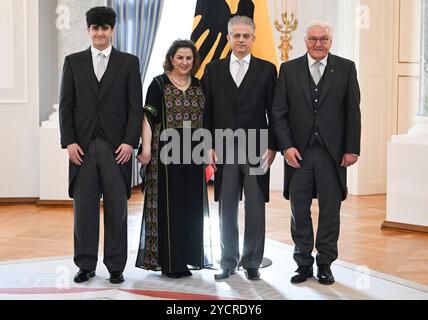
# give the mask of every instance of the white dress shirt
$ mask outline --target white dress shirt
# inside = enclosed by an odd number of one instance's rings
[[[230,72],[236,84],[236,77],[238,72],[239,66],[239,61],[238,63],[239,58],[237,58],[232,52],[230,59]],[[244,61],[245,75],[247,72],[250,64],[251,58],[251,54],[249,54],[242,59]]]
[[[308,60],[308,64],[310,71],[311,75],[313,75],[315,71],[315,67],[314,65],[317,60],[313,59],[308,52],[307,56]],[[322,77],[323,75],[328,62],[328,54],[325,58],[319,61],[320,63],[319,69]]]
[[[92,58],[94,71],[95,75],[97,75],[97,65],[101,58],[99,54],[101,52],[104,54],[105,58],[104,57],[105,63],[105,70],[107,70],[107,68],[109,60],[112,50],[112,45],[110,45],[110,46],[102,51],[101,51],[97,49],[92,46],[91,47]]]

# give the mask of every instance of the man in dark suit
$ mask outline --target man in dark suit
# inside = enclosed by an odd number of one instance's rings
[[[273,106],[273,124],[279,148],[284,152],[285,161],[284,196],[290,200],[292,213],[291,224],[292,237],[295,244],[294,259],[298,266],[296,273],[291,279],[292,284],[302,282],[313,275],[313,262],[312,252],[314,245],[314,237],[310,210],[313,196],[318,198],[319,211],[318,230],[315,245],[317,252],[316,261],[318,268],[317,276],[321,284],[331,284],[335,281],[329,265],[338,257],[337,243],[339,235],[341,202],[346,198],[347,191],[346,182],[346,168],[357,162],[360,149],[361,116],[360,111],[360,94],[355,65],[353,62],[329,53],[332,43],[331,27],[325,22],[312,22],[307,29],[306,36],[307,55],[282,64]]]
[[[263,151],[259,144],[262,130],[268,131],[267,115],[271,117],[271,105],[275,89],[277,72],[275,66],[271,63],[252,56],[250,52],[255,39],[255,25],[251,18],[241,16],[235,16],[228,23],[228,40],[232,49],[232,53],[228,58],[212,62],[207,65],[203,80],[206,98],[205,111],[205,128],[211,131],[214,138],[217,129],[239,130],[247,137],[250,129],[254,129],[258,136],[253,141],[249,138],[239,142],[232,141],[223,148],[217,145],[210,152],[210,158],[215,167],[215,200],[219,202],[219,206],[221,241],[221,272],[215,275],[215,279],[225,279],[235,272],[238,267],[242,266],[248,279],[255,280],[260,279],[259,268],[263,259],[265,235],[265,202],[269,201],[269,173],[267,169],[274,159],[276,146],[273,140],[266,141],[266,147]],[[239,244],[238,208],[242,189],[245,194],[245,228],[243,252],[240,260]],[[249,148],[257,148],[256,153],[263,156],[262,164],[266,170],[261,174],[253,174],[252,169],[254,164],[248,156]],[[215,165],[218,153],[225,155]],[[243,156],[243,161],[238,162],[239,156]],[[240,150],[245,150],[244,154],[238,154]],[[228,157],[233,161],[225,163]]]
[[[111,8],[97,7],[88,11],[86,15],[88,30],[92,40],[92,46],[85,51],[66,56],[64,64],[60,96],[60,115],[61,147],[67,149],[70,157],[69,172],[69,196],[74,199],[74,262],[80,268],[73,281],[79,283],[84,282],[95,276],[98,254],[100,207],[100,197],[103,196],[104,216],[104,263],[110,273],[110,283],[120,283],[124,281],[123,274],[127,259],[127,201],[131,194],[132,160],[133,149],[138,147],[142,120],[142,93],[138,58],[118,51],[111,46],[111,37],[114,31],[116,15]]]

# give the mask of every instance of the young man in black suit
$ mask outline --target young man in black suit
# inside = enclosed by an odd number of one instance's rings
[[[104,263],[110,273],[110,283],[120,283],[124,281],[123,272],[127,259],[127,201],[131,194],[132,160],[133,149],[138,148],[142,119],[142,95],[139,59],[132,55],[120,52],[111,46],[111,40],[115,27],[116,15],[112,8],[104,7],[96,7],[88,11],[86,16],[88,31],[92,41],[92,46],[85,51],[69,55],[65,59],[60,94],[60,115],[61,147],[68,150],[70,160],[69,169],[69,195],[74,201],[74,261],[79,270],[73,280],[78,283],[84,282],[95,276],[98,254],[100,207],[100,198],[103,197],[105,234],[104,239]]]

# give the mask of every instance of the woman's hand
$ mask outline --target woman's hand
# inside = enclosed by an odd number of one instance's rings
[[[138,162],[142,164],[142,165],[146,165],[150,162],[151,158],[151,151],[147,152],[144,151],[138,155],[137,158]]]

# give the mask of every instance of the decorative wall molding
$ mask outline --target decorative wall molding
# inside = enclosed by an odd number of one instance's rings
[[[393,70],[392,115],[391,120],[392,126],[391,135],[407,133],[413,124],[413,119],[417,113],[417,108],[419,96],[420,55],[421,17],[421,0],[394,0],[394,19],[393,30],[394,44],[393,51],[394,55],[393,60]]]
[[[398,27],[399,31],[398,38],[398,63],[420,64],[420,49],[421,32],[420,24],[421,0],[399,0],[399,4]]]
[[[0,86],[0,104],[24,104],[28,102],[28,15],[27,0],[2,0],[1,8],[6,10],[0,10],[0,20],[5,19],[6,23],[1,25],[7,29],[1,29],[0,34],[2,38],[6,34],[5,38],[8,43],[5,45],[7,52],[0,61],[0,69],[8,72],[8,82]],[[20,17],[19,21],[16,17]]]
[[[11,62],[13,58],[13,38],[10,32],[8,31],[13,29],[12,19],[13,11],[13,1],[11,0],[0,1],[0,37],[2,40],[2,50],[0,50],[0,67],[1,71],[0,76],[0,89],[11,89],[13,86],[13,72]]]

